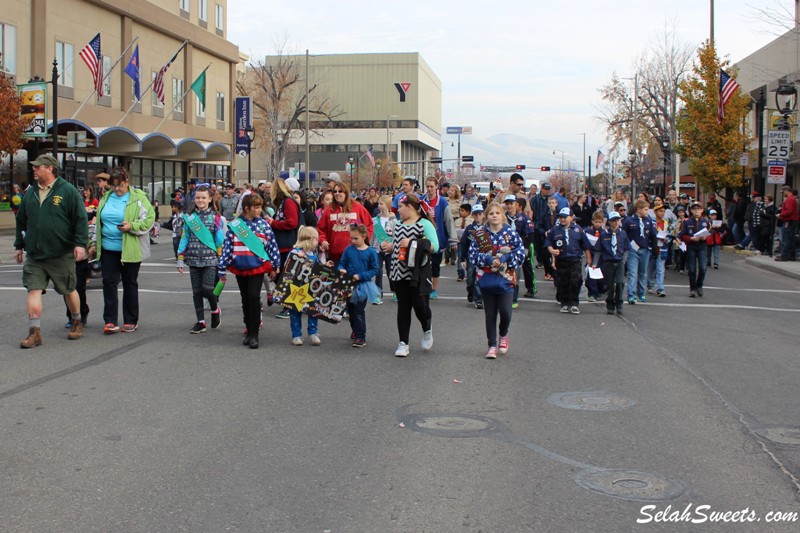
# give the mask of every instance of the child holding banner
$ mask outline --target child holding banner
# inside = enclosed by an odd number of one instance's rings
[[[188,214],[183,214],[183,228],[177,250],[177,271],[182,274],[187,265],[189,269],[194,305],[197,321],[189,332],[193,334],[205,333],[207,329],[204,314],[204,298],[208,300],[211,311],[211,329],[217,329],[221,324],[221,310],[218,304],[218,298],[213,292],[216,281],[217,262],[225,236],[223,218],[210,207],[211,198],[208,186],[200,186],[195,190],[194,205]]]
[[[242,201],[242,214],[229,223],[218,264],[217,274],[221,281],[225,282],[227,269],[235,275],[241,296],[244,322],[246,327],[245,337],[243,344],[257,350],[259,344],[258,336],[261,310],[260,293],[265,273],[273,280],[279,269],[273,265],[279,264],[280,254],[273,232],[266,220],[261,217],[264,201],[259,194],[249,194]]]
[[[293,257],[305,258],[313,262],[317,262],[319,258],[316,252],[318,245],[318,232],[314,227],[306,226],[301,226],[298,231],[297,241],[294,245],[293,249],[288,254],[287,261]],[[303,313],[295,309],[289,309],[290,319],[290,324],[292,336],[292,345],[297,346],[303,346],[302,329],[302,317]],[[318,346],[322,343],[318,334],[318,319],[314,316],[308,314],[307,321],[307,331],[309,336],[310,342],[313,346]]]
[[[351,330],[352,347],[361,348],[366,346],[366,324],[365,309],[368,301],[372,301],[379,295],[379,290],[372,280],[378,272],[378,255],[375,249],[367,245],[366,240],[370,237],[366,225],[361,224],[356,226],[351,226],[350,235],[350,245],[344,251],[338,266],[340,272],[352,276],[356,284],[350,300],[347,305]]]

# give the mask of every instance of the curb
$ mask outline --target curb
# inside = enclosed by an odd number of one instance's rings
[[[756,267],[792,278],[800,280],[800,271],[795,272],[795,271],[781,267],[780,265],[749,257],[744,260],[748,264]]]

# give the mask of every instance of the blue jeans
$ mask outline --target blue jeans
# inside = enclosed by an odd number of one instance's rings
[[[347,308],[349,316],[349,320],[355,339],[362,340],[366,340],[366,324],[365,309],[368,302],[365,301],[355,303],[349,302],[347,304]]]
[[[760,227],[753,227],[752,225],[748,224],[749,229],[746,237],[738,243],[740,247],[745,248],[752,242],[753,246],[755,250],[759,250],[759,241],[761,229]]]
[[[461,265],[461,261],[457,260],[456,259],[457,269],[457,276],[462,279],[465,278],[466,273],[465,272]],[[462,248],[460,241],[457,246],[456,258],[461,258],[461,254]]]
[[[715,266],[719,265],[720,259],[720,245],[711,245],[707,247],[707,252],[708,256],[706,261],[706,265],[710,267],[712,259]]]
[[[651,254],[650,250],[646,248],[640,248],[637,252],[632,249],[628,251],[627,267],[628,271],[627,280],[627,289],[628,299],[645,297],[648,261]]]
[[[475,303],[483,303],[482,295],[479,287],[476,282],[476,267],[468,262],[467,265],[467,273],[466,278],[467,290],[468,294],[472,294]]]
[[[378,252],[379,262],[377,275],[375,277],[375,282],[377,286],[380,290],[382,296],[384,292],[383,289],[383,278],[384,270],[388,274],[390,270],[391,252],[387,253],[380,251],[382,252]],[[389,284],[391,290],[391,279]]]
[[[785,260],[795,260],[795,236],[798,226],[798,221],[792,221],[788,222],[784,221],[781,231],[780,257]]]
[[[704,279],[706,273],[707,247],[704,242],[699,244],[691,244],[687,245],[686,258],[690,286],[690,290],[693,291],[699,288],[703,288]]]
[[[293,339],[295,337],[302,337],[302,318],[304,314],[294,309],[290,309],[290,325]],[[317,334],[318,319],[307,314],[307,331],[308,335],[312,335]]]
[[[647,272],[648,270],[647,285],[648,289],[652,289],[654,287],[660,292],[664,292],[665,260],[660,258],[660,256],[651,256],[649,260]]]

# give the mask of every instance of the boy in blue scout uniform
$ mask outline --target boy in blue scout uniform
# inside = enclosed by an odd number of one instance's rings
[[[621,217],[619,213],[611,211],[608,218],[608,228],[603,230],[594,248],[594,261],[593,266],[597,266],[599,261],[602,261],[602,269],[604,278],[608,287],[606,302],[606,308],[607,314],[614,314],[615,308],[618,315],[623,315],[623,292],[625,283],[624,264],[623,260],[625,252],[629,250],[629,241],[626,233],[620,229]]]
[[[459,259],[466,274],[467,300],[471,303],[474,301],[476,309],[483,309],[483,302],[481,293],[476,281],[476,266],[469,261],[468,255],[470,244],[474,238],[474,232],[483,225],[483,220],[484,208],[480,203],[476,203],[472,208],[471,213],[473,221],[470,225],[466,227],[462,236],[460,246],[461,256]]]
[[[626,232],[630,245],[627,262],[628,273],[627,278],[627,284],[628,304],[634,304],[638,302],[646,302],[645,292],[646,288],[648,261],[651,253],[651,249],[655,247],[656,236],[657,232],[653,220],[649,216],[649,204],[643,200],[637,200],[634,205],[634,214],[624,219],[622,223],[622,229]]]
[[[582,255],[586,256],[587,264],[591,264],[591,245],[583,230],[578,225],[573,223],[573,214],[570,208],[566,207],[560,210],[558,215],[559,223],[550,230],[545,241],[545,245],[556,261],[557,275],[557,299],[561,304],[560,313],[580,314],[579,306],[579,294],[582,283]]]
[[[533,231],[532,223],[529,217],[523,213],[515,195],[511,194],[504,197],[504,207],[506,211],[506,218],[511,228],[515,230],[522,240],[527,256],[527,252],[533,236],[529,232]],[[523,278],[523,266],[517,267],[517,275],[518,283],[514,290],[514,296],[512,306],[515,310],[518,306],[519,290],[519,283]],[[532,291],[528,297],[533,297]]]
[[[696,201],[691,204],[691,218],[686,218],[677,237],[686,244],[686,259],[690,288],[690,297],[703,296],[703,287],[706,270],[707,251],[706,242],[707,235],[696,237],[694,235],[702,230],[711,231],[711,223],[709,219],[702,216],[703,212],[703,205]]]

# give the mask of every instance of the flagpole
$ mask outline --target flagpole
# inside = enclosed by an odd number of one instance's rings
[[[123,116],[114,127],[119,127],[124,121],[131,112],[135,106],[141,102],[142,98],[155,82],[155,79],[151,79],[151,81],[144,89],[140,94],[140,98],[133,102],[129,108]],[[176,56],[185,46],[189,41],[188,39],[183,42],[181,46],[172,57]],[[140,80],[141,78],[141,71],[140,73]]]
[[[110,68],[108,72],[103,77],[101,83],[105,81],[130,48],[138,39],[140,37],[137,35],[134,39],[122,53],[119,57]],[[93,90],[81,104],[71,118],[75,119],[76,117],[83,108],[90,98],[97,92],[96,86]]]
[[[185,97],[192,89],[191,84],[189,89],[184,92],[182,96],[173,106],[169,113],[163,117],[161,121],[152,133],[157,132],[166,120],[170,117],[177,107],[185,98]],[[205,73],[210,67],[213,63],[211,61],[195,79],[195,80]]]

